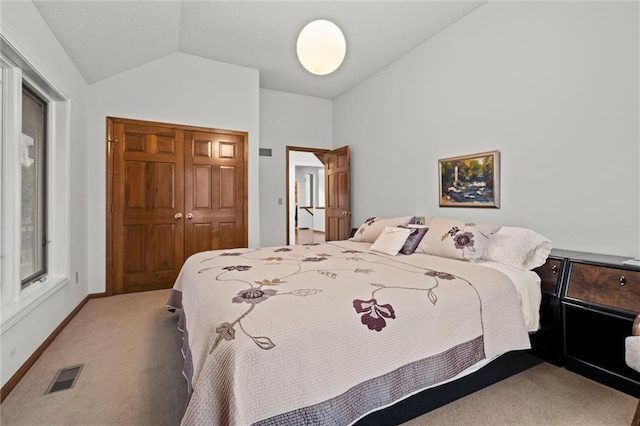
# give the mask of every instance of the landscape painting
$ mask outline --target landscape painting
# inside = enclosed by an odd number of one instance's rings
[[[439,172],[440,176],[439,183],[440,207],[480,207],[499,208],[499,151],[491,151],[482,153],[442,159],[439,160]]]

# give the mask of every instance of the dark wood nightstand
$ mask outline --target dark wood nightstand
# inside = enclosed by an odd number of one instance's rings
[[[623,257],[584,253],[579,255],[574,255],[567,258],[566,284],[562,291],[561,297],[564,339],[564,355],[566,368],[632,395],[636,397],[640,397],[640,374],[627,366],[625,362],[625,338],[630,335],[635,317],[640,311],[640,268],[624,265],[622,261],[628,259]]]
[[[564,344],[561,301],[561,296],[564,282],[563,278],[567,268],[567,259],[553,250],[545,264],[534,270],[541,278],[542,300],[540,310],[540,330],[530,335],[532,347],[531,353],[544,360],[559,366],[564,364],[563,348]]]

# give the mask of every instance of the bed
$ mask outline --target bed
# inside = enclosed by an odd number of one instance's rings
[[[195,254],[186,261],[166,303],[170,309],[181,309],[179,325],[184,334],[185,375],[191,396],[182,421],[182,425],[227,424],[249,425],[314,424],[345,425],[368,419],[380,409],[396,405],[427,389],[460,380],[505,355],[530,348],[529,333],[538,329],[541,282],[535,273],[488,261],[468,262],[420,253],[394,256],[372,251],[369,242],[342,241],[310,245],[212,251]]]

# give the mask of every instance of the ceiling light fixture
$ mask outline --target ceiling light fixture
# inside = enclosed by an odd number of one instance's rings
[[[301,31],[298,37],[296,47],[298,59],[305,69],[311,73],[318,75],[326,75],[335,71],[342,63],[344,59],[346,51],[346,40],[340,28],[335,24],[326,20],[320,19],[308,23]]]

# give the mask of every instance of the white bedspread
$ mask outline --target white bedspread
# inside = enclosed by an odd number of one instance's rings
[[[506,352],[530,347],[520,296],[511,280],[502,272],[485,266],[421,254],[395,257],[367,251],[369,244],[342,241],[319,245],[227,250],[199,253],[187,260],[176,282],[170,304],[183,310],[192,367],[188,369],[193,390],[182,424],[349,424],[365,414],[425,388],[450,379],[470,367]]]
[[[498,270],[507,276],[512,282],[518,294],[525,323],[529,332],[536,332],[540,327],[540,306],[542,297],[541,288],[541,278],[534,272],[514,268],[495,262],[485,261],[481,261],[476,264],[486,267]]]

